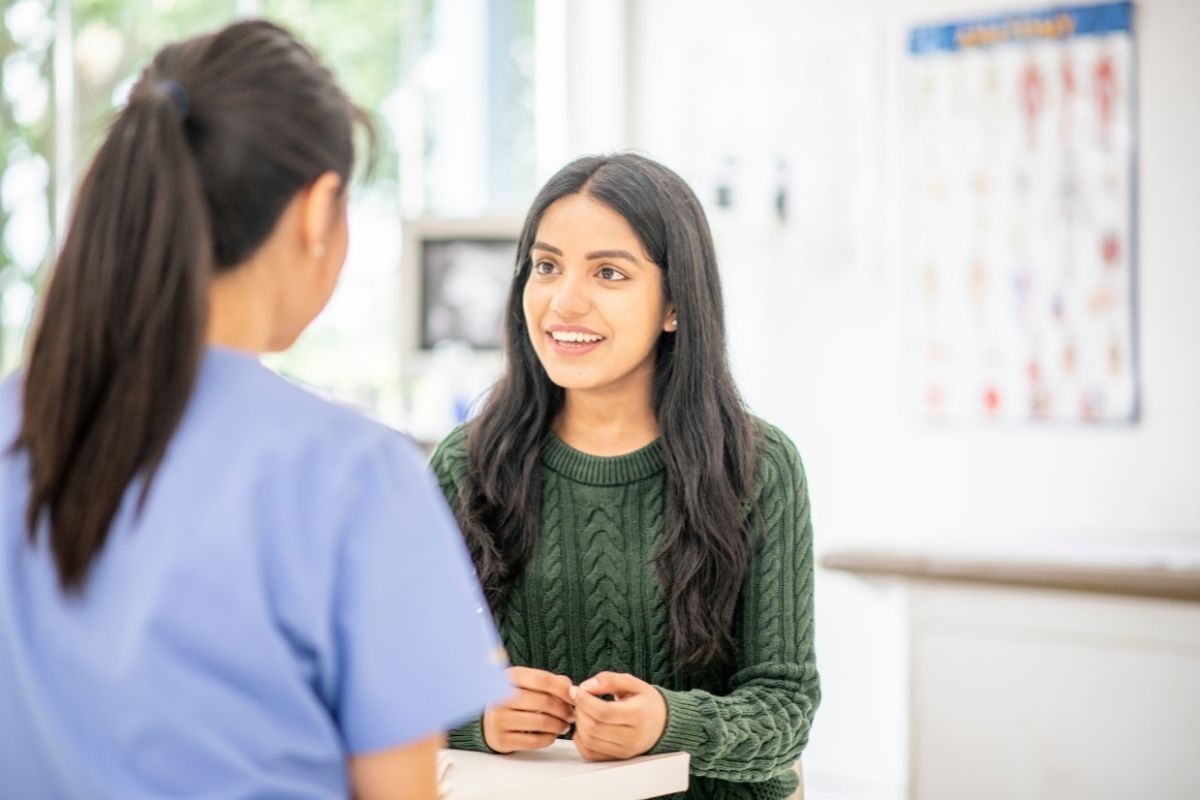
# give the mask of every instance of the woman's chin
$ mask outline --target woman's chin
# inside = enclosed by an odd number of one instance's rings
[[[602,382],[590,370],[552,369],[547,369],[546,373],[552,383],[565,390],[584,390],[598,388]]]

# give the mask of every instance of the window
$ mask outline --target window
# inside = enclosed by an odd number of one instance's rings
[[[239,16],[260,15],[281,22],[314,46],[356,101],[374,113],[380,137],[374,176],[351,189],[351,248],[341,284],[330,305],[290,351],[267,360],[275,368],[403,428],[416,401],[401,375],[402,323],[402,219],[432,216],[518,216],[533,195],[534,171],[532,63],[533,45],[533,0],[62,0],[12,0],[5,8],[0,36],[0,285],[0,376],[19,365],[35,297],[63,231],[69,194],[102,138],[112,111],[119,108],[148,57],[164,43],[218,27]]]

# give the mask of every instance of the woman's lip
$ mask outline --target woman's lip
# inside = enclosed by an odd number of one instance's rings
[[[545,329],[547,333],[552,334],[556,332],[579,333],[592,336],[600,336],[599,333],[583,326],[576,325],[552,324]]]
[[[566,357],[576,357],[584,355],[593,351],[606,340],[602,339],[594,342],[558,342],[548,331],[546,335],[552,350],[555,354]]]

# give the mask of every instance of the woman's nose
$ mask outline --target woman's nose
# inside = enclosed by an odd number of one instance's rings
[[[584,289],[577,281],[568,278],[560,284],[551,302],[551,310],[562,318],[571,318],[581,316],[588,311],[590,305]]]

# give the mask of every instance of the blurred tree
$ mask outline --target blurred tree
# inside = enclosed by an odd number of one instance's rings
[[[82,173],[102,140],[115,110],[123,104],[133,83],[153,53],[167,43],[211,30],[232,20],[236,12],[235,0],[73,0],[71,21],[74,43],[74,86],[73,111],[77,126],[72,163],[76,179]]]
[[[533,0],[309,0],[0,0],[0,237],[0,377],[16,367],[37,288],[62,232],[55,230],[55,210],[68,206],[55,192],[67,193],[78,181],[148,58],[165,43],[219,28],[239,16],[263,16],[284,25],[313,47],[353,98],[374,117],[377,139],[371,180],[351,187],[352,245],[341,287],[330,306],[289,353],[267,360],[270,365],[401,425],[405,420],[406,391],[400,371],[400,221],[402,214],[432,213],[466,205],[454,199],[465,193],[484,200],[469,213],[518,215],[533,189],[532,62]],[[477,125],[461,137],[462,117],[454,114],[431,118],[429,108],[451,108],[454,96],[478,113]],[[442,163],[458,164],[451,178],[437,178],[437,197],[430,196],[430,158],[435,152]],[[482,34],[468,41],[456,36],[464,24]],[[490,161],[478,165],[465,152],[487,151]]]
[[[377,116],[401,84],[403,77],[403,66],[410,54],[403,52],[406,45],[406,3],[399,0],[259,0],[256,12],[287,27],[310,45],[332,69],[339,82],[357,103]],[[396,148],[384,125],[378,124],[376,129],[379,136],[376,164],[371,183],[376,190],[395,192],[399,169]],[[431,0],[415,0],[427,6]]]
[[[52,242],[53,187],[50,179],[53,154],[52,104],[53,100],[53,9],[49,0],[18,0],[3,3],[0,19],[0,376],[16,361],[28,315],[27,310]]]

